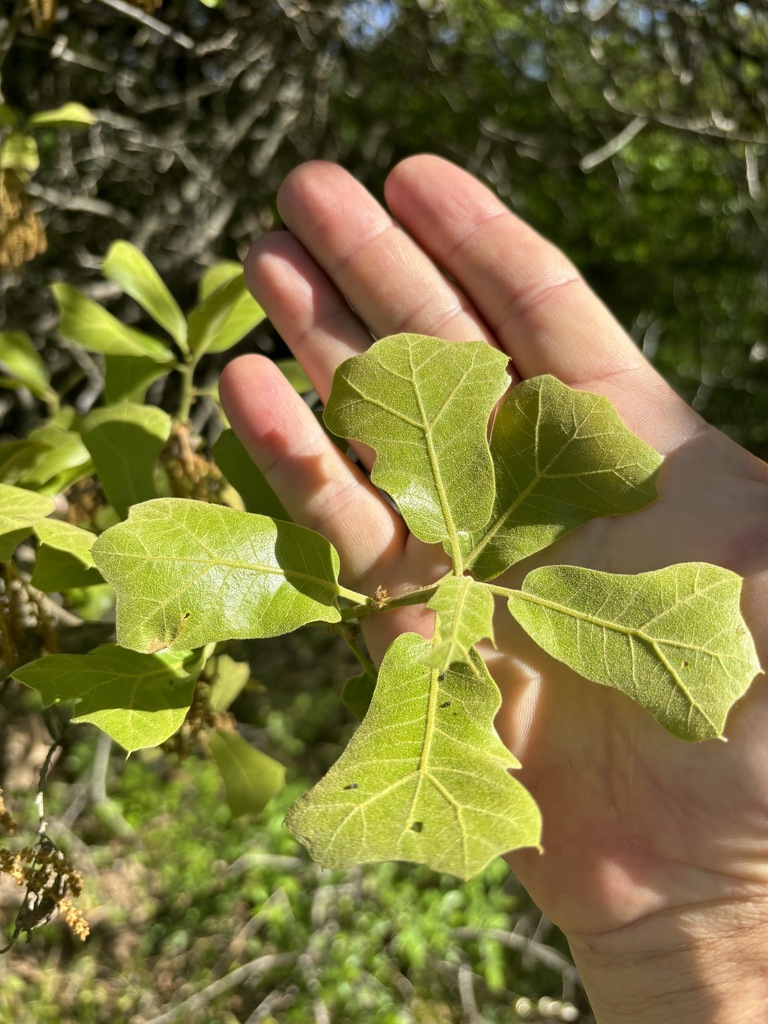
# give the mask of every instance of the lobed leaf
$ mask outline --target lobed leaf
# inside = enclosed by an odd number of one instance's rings
[[[272,758],[253,747],[237,733],[217,728],[208,735],[209,749],[223,780],[228,804],[234,817],[247,813],[259,813],[285,785],[285,768]]]
[[[621,690],[647,709],[671,732],[689,741],[721,736],[729,708],[744,694],[760,668],[753,640],[741,616],[739,606],[742,578],[726,569],[704,563],[683,563],[656,571],[624,576],[571,566],[540,567],[527,575],[520,591],[509,592],[508,609],[526,631],[546,651],[590,680]]]
[[[185,317],[177,303],[150,260],[135,245],[123,240],[118,240],[111,245],[103,264],[104,276],[118,284],[124,292],[136,301],[159,325],[163,327],[182,349],[186,350],[187,325]]]
[[[473,646],[485,638],[493,639],[494,597],[487,587],[465,576],[460,577],[452,576],[442,581],[427,606],[437,614],[436,640],[422,658],[423,662],[443,673],[454,663],[462,662],[474,669],[474,660],[471,653]]]
[[[492,579],[520,560],[548,546],[593,517],[633,513],[657,499],[655,480],[663,458],[626,427],[607,398],[571,389],[549,374],[523,381],[512,390],[495,417],[491,442],[496,481],[496,495],[491,519],[480,531],[462,534],[461,543],[466,565],[479,579]]]
[[[289,632],[312,621],[335,622],[341,617],[337,606],[339,559],[333,546],[317,533],[295,525],[225,507],[179,498],[152,500],[131,508],[128,520],[104,532],[92,549],[95,561],[104,578],[114,586],[117,597],[117,639],[124,647],[150,652],[165,648],[194,648],[232,638],[265,638]]]
[[[156,494],[154,472],[157,460],[171,432],[171,420],[167,413],[155,407],[125,402],[92,411],[83,422],[82,438],[91,455],[103,489],[108,499],[120,516],[125,518],[131,505],[153,498]]]
[[[108,645],[86,654],[52,654],[25,665],[12,673],[18,681],[40,692],[46,705],[71,700],[78,701],[73,722],[88,722],[102,729],[129,752],[163,743],[180,727],[191,704],[197,677],[203,661],[189,652],[142,654],[113,645]]]
[[[10,559],[19,543],[32,533],[36,524],[54,511],[56,505],[50,498],[25,489],[5,484],[0,484],[0,561],[6,561]]]
[[[459,531],[480,529],[487,521],[493,508],[494,478],[487,438],[487,424],[492,409],[509,384],[506,356],[482,342],[451,343],[420,335],[400,334],[377,341],[369,350],[344,362],[336,371],[333,386],[324,415],[325,422],[335,434],[367,443],[378,455],[371,474],[372,481],[392,496],[412,532],[426,543],[439,543]]]
[[[477,873],[493,858],[511,849],[539,844],[540,814],[530,794],[508,772],[519,764],[494,732],[493,720],[500,703],[499,693],[478,656],[472,669],[464,663],[451,667],[443,677],[421,661],[431,642],[407,632],[396,639],[385,655],[371,707],[348,747],[324,779],[294,804],[285,820],[288,827],[319,863],[330,868],[391,859],[414,861],[465,879]]]

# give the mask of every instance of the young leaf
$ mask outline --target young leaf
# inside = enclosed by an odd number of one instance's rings
[[[120,356],[104,355],[104,402],[108,405],[116,404],[122,401],[142,402],[150,385],[155,381],[166,375],[173,367],[167,363],[163,364],[142,356]]]
[[[239,493],[248,511],[265,515],[285,521],[290,521],[290,517],[284,507],[264,476],[257,468],[232,429],[228,428],[223,431],[212,447],[212,453],[218,467],[224,474],[227,480]]]
[[[92,549],[95,561],[104,578],[114,586],[117,596],[117,641],[125,647],[150,652],[165,648],[194,648],[225,639],[269,637],[288,632],[312,621],[335,622],[341,617],[337,606],[339,559],[329,541],[309,529],[224,507],[180,498],[156,499],[131,508],[128,520],[104,532]]]
[[[294,389],[300,394],[308,394],[313,388],[312,383],[297,360],[293,359],[275,360],[275,365],[279,368]]]
[[[51,446],[38,441],[24,440],[0,442],[0,479],[7,484],[15,484],[21,476],[30,469],[35,462],[44,452],[48,451]]]
[[[187,327],[186,320],[179,306],[149,259],[135,246],[125,240],[118,240],[111,245],[103,264],[104,276],[115,282],[149,314],[156,322],[166,330],[182,349],[186,350]]]
[[[206,352],[213,353],[225,351],[237,343],[265,318],[265,313],[248,292],[241,270],[239,274],[222,284],[198,304],[190,313],[188,323],[188,341],[191,351],[199,356]]]
[[[71,101],[57,108],[38,112],[29,116],[26,123],[28,128],[47,127],[70,130],[84,128],[94,125],[97,119],[93,112],[80,103]]]
[[[29,335],[23,331],[0,332],[0,366],[21,382],[36,397],[48,402],[55,398],[55,394],[50,387],[50,374],[43,359],[35,347]]]
[[[247,685],[251,675],[250,667],[247,662],[237,661],[225,654],[221,654],[207,662],[213,672],[213,678],[210,695],[210,703],[213,710],[219,712],[226,711]]]
[[[198,283],[198,303],[202,302],[217,289],[228,282],[243,275],[243,264],[233,260],[222,260],[208,267],[201,276]]]
[[[51,286],[60,312],[59,334],[69,342],[87,350],[117,356],[142,356],[159,363],[170,364],[175,362],[173,354],[163,342],[124,324],[96,302],[89,299],[76,289],[63,283]]]
[[[443,677],[421,661],[431,642],[407,632],[396,639],[385,655],[370,710],[346,750],[324,779],[294,804],[285,820],[288,827],[322,866],[335,867],[392,859],[415,861],[466,879],[480,871],[494,857],[515,848],[539,844],[540,814],[532,798],[508,770],[519,766],[493,730],[493,720],[500,703],[499,693],[478,656],[473,669],[463,664],[452,666]]]
[[[0,561],[10,560],[18,544],[32,533],[35,525],[54,511],[55,505],[51,499],[31,491],[0,483]]]
[[[20,171],[33,174],[39,167],[39,152],[36,140],[30,136],[19,132],[11,132],[4,140],[0,146],[0,169]]]
[[[393,497],[412,532],[423,541],[433,543],[456,537],[456,531],[480,529],[487,522],[493,508],[494,478],[487,438],[487,424],[492,409],[509,384],[506,356],[482,342],[450,343],[419,335],[403,334],[381,339],[366,352],[348,360],[337,369],[324,417],[329,429],[339,436],[360,440],[374,448],[377,456],[370,479]]]
[[[704,563],[686,563],[628,577],[572,566],[541,567],[528,574],[520,591],[509,592],[509,611],[543,649],[590,680],[620,689],[652,713],[669,731],[687,740],[700,740],[721,736],[729,708],[747,689],[760,668],[752,638],[738,610],[742,579],[728,570]]]
[[[285,768],[271,757],[257,750],[238,734],[224,729],[216,729],[209,734],[208,739],[210,752],[219,769],[225,788],[227,801],[233,817],[248,813],[259,813],[285,785]]]
[[[480,579],[491,579],[518,561],[546,547],[593,517],[632,513],[657,499],[655,480],[662,457],[627,429],[608,399],[569,388],[550,374],[521,382],[511,391],[495,417],[491,445],[496,477],[496,496],[491,520],[478,532],[461,535],[461,545],[467,567]]]
[[[88,128],[96,123],[96,115],[81,103],[69,102],[48,111],[39,111],[35,114],[31,114],[27,121],[27,128],[65,128],[70,131],[80,128]]]
[[[82,479],[91,473],[93,468],[90,455],[83,443],[80,434],[73,430],[63,429],[49,423],[30,432],[28,436],[29,440],[41,445],[40,453],[31,465],[17,476],[18,482],[45,494],[57,494],[78,480]]]
[[[92,411],[84,420],[82,430],[83,441],[90,452],[106,496],[122,518],[126,515],[130,506],[155,496],[154,471],[157,459],[170,434],[171,420],[167,413],[157,408],[128,402]]]
[[[370,706],[376,686],[376,678],[367,671],[348,679],[342,688],[341,697],[342,701],[356,717],[360,722],[364,719]]]
[[[426,664],[444,673],[453,663],[462,662],[474,669],[475,662],[471,655],[472,647],[485,637],[493,640],[494,597],[486,586],[465,576],[460,577],[452,576],[441,582],[427,606],[438,615],[438,640],[421,658]]]
[[[44,591],[59,591],[101,583],[102,579],[94,565],[91,550],[96,538],[95,534],[68,523],[47,518],[36,523],[35,531],[40,541],[35,568],[31,580],[33,585]]]
[[[34,661],[14,671],[14,678],[41,693],[46,705],[69,700],[78,700],[74,722],[88,722],[102,729],[129,752],[163,743],[180,727],[191,704],[196,679],[202,667],[202,661],[189,653],[139,654],[114,645],[108,645],[86,654],[53,654]]]

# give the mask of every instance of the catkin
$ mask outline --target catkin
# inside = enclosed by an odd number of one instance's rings
[[[47,247],[47,241],[44,227],[38,215],[32,210],[29,198],[18,175],[12,169],[0,170],[0,270],[16,268],[45,252]]]

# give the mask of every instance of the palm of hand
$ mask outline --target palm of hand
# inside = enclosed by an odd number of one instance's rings
[[[567,383],[607,394],[630,427],[668,456],[660,481],[661,501],[634,516],[591,522],[537,559],[635,573],[680,561],[712,561],[746,576],[744,612],[756,637],[766,636],[768,559],[768,470],[685,408],[646,364],[556,251],[500,207],[472,178],[433,158],[417,158],[400,167],[390,182],[390,204],[424,249],[402,234],[368,196],[338,169],[319,164],[299,169],[283,188],[282,211],[298,238],[278,234],[261,241],[250,258],[249,284],[325,398],[334,366],[371,340],[344,300],[342,292],[377,335],[406,329],[456,339],[483,337],[507,351],[521,376],[552,371]],[[768,754],[761,739],[768,723],[768,699],[759,683],[732,713],[727,730],[731,743],[694,746],[673,738],[623,695],[584,681],[537,649],[504,612],[497,626],[498,649],[488,661],[504,697],[498,731],[524,764],[519,776],[540,803],[544,820],[544,854],[519,850],[510,861],[541,908],[569,933],[600,934],[678,907],[768,896]],[[371,594],[381,584],[392,594],[433,581],[449,568],[443,554],[416,541],[358,471],[342,460],[265,360],[248,357],[229,367],[222,382],[222,396],[233,424],[297,521],[329,535],[350,568],[348,583]],[[429,632],[429,616],[409,607],[372,621],[366,637],[375,658],[404,629]],[[447,282],[424,254],[429,252],[465,289],[463,294]],[[505,247],[516,259],[498,259]]]

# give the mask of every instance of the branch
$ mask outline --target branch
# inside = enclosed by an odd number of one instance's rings
[[[145,1024],[170,1024],[179,1019],[189,1022],[193,1019],[195,1014],[221,995],[228,991],[256,978],[262,977],[274,969],[295,963],[298,955],[291,953],[269,954],[257,958],[210,984],[195,994],[164,1013],[149,1020]]]
[[[100,2],[125,16],[142,24],[146,27],[171,40],[183,48],[189,50],[194,50],[194,42],[190,37],[173,29],[160,20],[122,0],[100,0]]]
[[[610,159],[640,133],[648,123],[648,119],[642,116],[635,116],[625,127],[622,131],[596,150],[582,158],[579,164],[580,169],[584,172],[588,172],[606,160]]]

